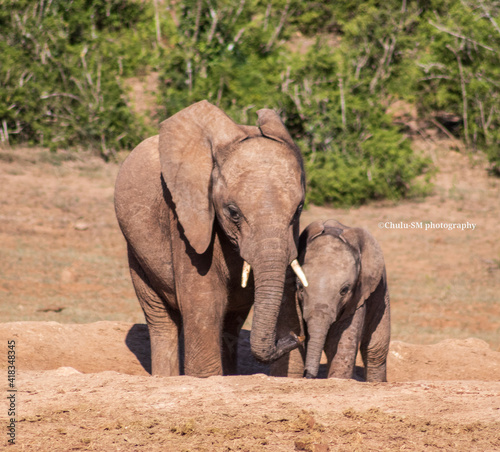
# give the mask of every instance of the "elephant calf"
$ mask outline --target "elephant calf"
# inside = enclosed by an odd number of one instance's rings
[[[312,222],[301,234],[299,242],[299,261],[307,278],[308,286],[304,287],[300,281],[297,282],[297,295],[307,327],[306,378],[313,378],[317,376],[322,352],[324,350],[328,360],[328,377],[347,378],[353,377],[357,352],[359,347],[364,363],[366,381],[386,381],[386,363],[390,339],[390,306],[385,267],[382,251],[373,236],[364,229],[347,227],[334,220]]]

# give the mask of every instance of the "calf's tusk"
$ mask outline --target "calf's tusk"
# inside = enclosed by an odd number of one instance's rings
[[[247,285],[247,284],[249,276],[251,270],[251,266],[245,261],[244,261],[242,273],[241,285],[244,289]]]
[[[291,266],[297,276],[301,282],[304,287],[308,287],[308,282],[304,273],[300,265],[296,259],[292,261]]]

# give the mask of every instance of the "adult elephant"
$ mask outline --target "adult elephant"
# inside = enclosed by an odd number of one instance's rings
[[[179,375],[179,335],[184,332],[184,374],[201,377],[234,373],[236,369],[237,336],[253,303],[254,313],[250,340],[252,353],[262,362],[272,362],[299,346],[300,325],[297,316],[282,314],[286,325],[281,324],[279,331],[288,331],[282,338],[277,338],[277,320],[283,298],[285,310],[294,311],[293,278],[289,276],[286,290],[285,282],[288,266],[296,263],[300,213],[304,202],[305,180],[301,154],[277,114],[268,108],[258,111],[258,127],[237,125],[216,106],[201,100],[161,123],[159,135],[147,139],[137,146],[122,165],[116,181],[115,204],[117,218],[128,245],[128,255],[132,281],[148,325],[151,341],[152,375]]]

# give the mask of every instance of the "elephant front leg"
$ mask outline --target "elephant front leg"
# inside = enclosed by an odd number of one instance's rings
[[[360,341],[363,324],[365,316],[365,305],[357,309],[352,317],[334,323],[331,328],[326,341],[324,350],[328,360],[328,378],[339,378],[348,379],[353,378],[354,374],[356,357]]]
[[[251,305],[247,308],[233,312],[229,312],[225,315],[222,342],[222,349],[223,369],[224,375],[237,375],[238,347],[238,342],[241,329],[249,313]]]
[[[153,376],[177,376],[180,374],[179,361],[179,356],[177,332],[177,328],[170,328],[163,326],[159,327],[157,326],[153,327],[149,325],[150,340],[151,346],[151,363],[152,365],[151,372]]]
[[[190,304],[189,308],[182,309],[182,315],[184,338],[184,371],[185,375],[200,377],[207,377],[217,375],[223,375],[222,354],[222,335],[224,316],[225,301],[216,299],[206,300],[200,300],[199,295],[195,302]]]
[[[389,293],[386,288],[385,294],[379,295],[376,291],[374,295],[378,295],[379,299],[367,310],[366,320],[360,347],[360,351],[363,359],[365,371],[365,379],[369,382],[387,382],[387,377],[386,366],[390,343],[390,316]]]

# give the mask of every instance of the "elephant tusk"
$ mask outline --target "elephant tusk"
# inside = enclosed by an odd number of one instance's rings
[[[297,276],[301,282],[304,287],[308,287],[308,282],[304,273],[300,265],[297,260],[296,258],[293,262],[292,260],[291,266]]]
[[[247,284],[249,276],[251,270],[251,266],[245,261],[244,261],[242,273],[241,285],[244,289],[247,285]]]

